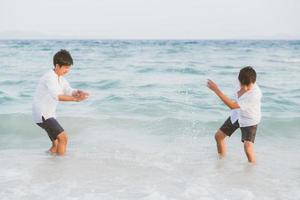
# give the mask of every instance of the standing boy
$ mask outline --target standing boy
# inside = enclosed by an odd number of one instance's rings
[[[36,89],[34,96],[33,104],[32,108],[33,118],[36,124],[42,128],[47,132],[49,137],[52,142],[52,146],[49,150],[49,152],[59,155],[65,155],[68,139],[67,134],[59,123],[56,119],[56,108],[59,101],[74,101],[78,102],[83,100],[88,97],[88,93],[84,92],[80,90],[74,90],[63,76],[69,72],[73,64],[73,60],[69,52],[65,50],[61,50],[54,55],[53,60],[54,68],[49,71],[43,76],[41,78]]]
[[[255,163],[256,159],[254,153],[253,147],[258,124],[259,124],[261,117],[261,101],[262,95],[261,91],[259,87],[256,83],[256,73],[253,68],[249,66],[241,69],[238,77],[240,84],[238,88],[235,93],[235,101],[231,100],[224,94],[222,92],[214,82],[209,79],[207,83],[208,88],[212,90],[231,110],[230,116],[224,123],[216,133],[215,138],[217,145],[217,149],[220,156],[221,157],[225,156],[226,150],[225,138],[232,135],[235,130],[239,128],[241,129],[242,135],[241,141],[244,143],[244,150],[248,159],[249,163]]]

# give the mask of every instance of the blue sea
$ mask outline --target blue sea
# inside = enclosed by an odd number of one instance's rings
[[[75,200],[89,200],[93,199],[110,200],[252,200],[300,200],[300,41],[225,40],[3,40],[0,43],[0,200],[7,200],[48,200],[52,199]],[[207,79],[213,79],[228,96],[233,97],[234,89],[238,83],[237,77],[240,69],[248,65],[253,66],[257,72],[257,81],[263,93],[262,106],[262,120],[258,127],[255,145],[257,162],[255,166],[248,164],[240,139],[241,135],[239,129],[227,142],[228,153],[225,159],[219,160],[217,156],[214,134],[229,115],[229,110],[206,86]],[[31,106],[34,90],[41,76],[53,67],[52,60],[54,54],[61,49],[68,49],[74,58],[74,65],[66,76],[72,87],[88,91],[91,97],[84,102],[74,103],[60,102],[57,112],[58,119],[69,135],[68,153],[63,157],[52,156],[44,152],[50,147],[50,141],[46,133],[32,122]]]

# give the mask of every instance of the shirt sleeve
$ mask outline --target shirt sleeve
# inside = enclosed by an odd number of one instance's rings
[[[64,80],[64,84],[63,91],[65,95],[73,96],[72,95],[72,93],[77,89],[73,89],[70,85],[67,80]]]
[[[58,95],[60,95],[60,91],[58,87],[57,86],[56,80],[52,78],[49,78],[45,80],[45,84],[48,89],[49,92],[51,96],[52,97],[57,100],[58,100]]]

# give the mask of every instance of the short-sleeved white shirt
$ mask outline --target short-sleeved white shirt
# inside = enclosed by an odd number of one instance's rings
[[[41,123],[42,121],[42,116],[46,119],[51,118],[51,117],[56,118],[56,108],[59,100],[58,99],[58,95],[71,95],[74,90],[70,86],[68,82],[64,77],[60,76],[57,75],[54,71],[55,70],[51,70],[42,76],[39,82],[34,95],[32,109],[32,113],[35,123]]]
[[[230,118],[232,123],[234,123],[238,120],[240,127],[244,127],[253,126],[259,124],[259,123],[261,119],[261,102],[262,94],[260,89],[258,85],[255,83],[252,89],[243,94],[242,96],[238,97],[238,92],[240,89],[240,87],[237,87],[235,94],[235,99],[238,104],[239,104],[240,108],[231,110],[231,114]]]

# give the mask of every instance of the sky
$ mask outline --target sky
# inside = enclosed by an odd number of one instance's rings
[[[0,0],[0,38],[7,38],[11,37],[22,38],[37,38],[41,37],[50,38],[125,39],[300,39],[300,0],[294,0],[176,0]]]

